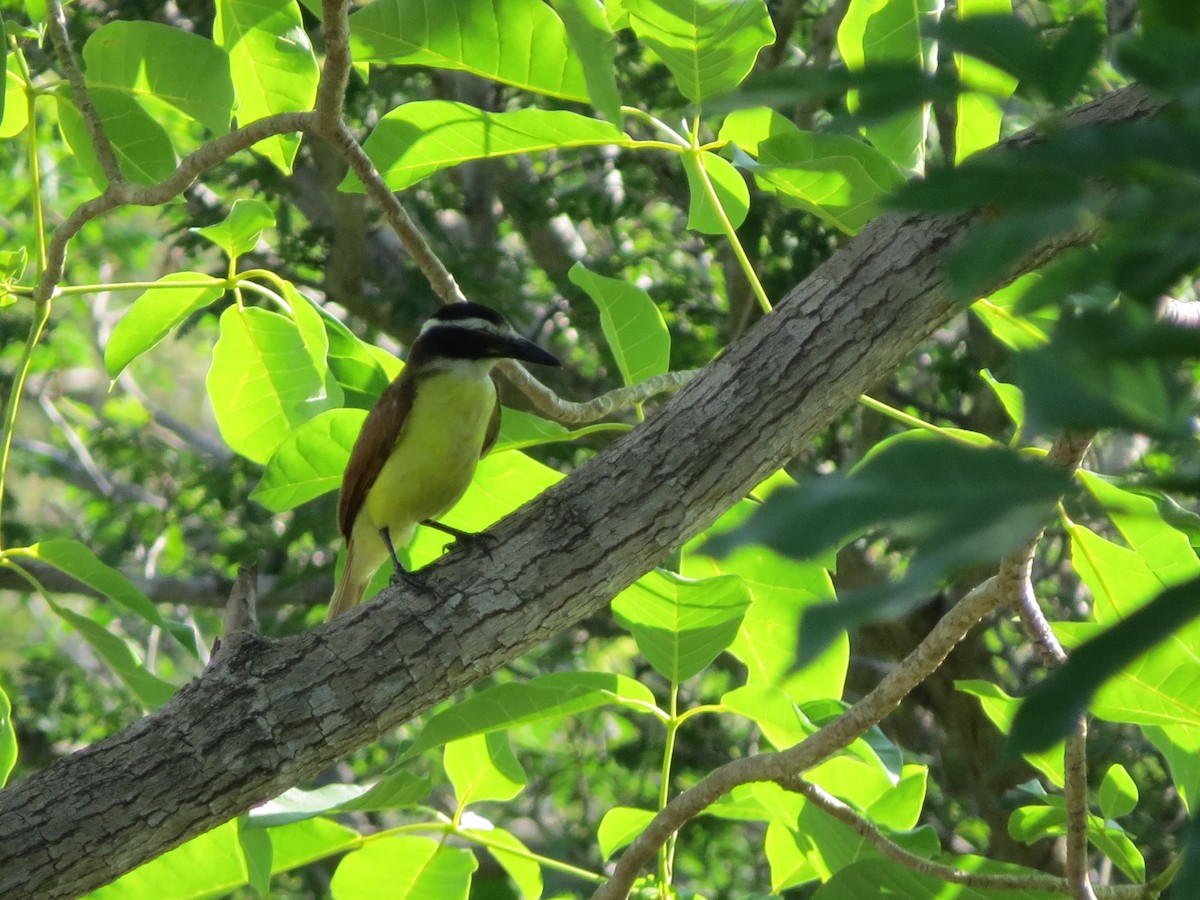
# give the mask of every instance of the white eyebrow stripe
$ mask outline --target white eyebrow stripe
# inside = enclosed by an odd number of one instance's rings
[[[439,327],[451,329],[456,328],[503,337],[509,337],[512,333],[511,328],[503,324],[495,323],[485,319],[472,317],[463,319],[443,320],[431,318],[422,325],[419,335],[423,335],[432,328]]]

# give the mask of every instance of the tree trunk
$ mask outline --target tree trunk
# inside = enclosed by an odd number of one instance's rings
[[[456,553],[425,570],[423,588],[388,589],[379,599],[328,625],[284,640],[255,637],[229,643],[210,668],[159,710],[120,732],[0,792],[0,896],[50,898],[80,895],[312,776],[343,756],[445,699],[591,613],[714,521],[762,479],[785,463],[955,311],[939,270],[940,253],[970,226],[974,216],[934,217],[891,213],[878,219],[788,295],[777,309],[735,342],[654,417],[493,529],[498,544],[490,559],[474,549]],[[1127,89],[1072,113],[1065,123],[1126,120],[1150,113],[1155,104],[1139,91]],[[1073,235],[1043,248],[1019,267],[1025,272],[1082,237]]]

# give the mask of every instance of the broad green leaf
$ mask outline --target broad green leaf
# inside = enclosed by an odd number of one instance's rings
[[[580,102],[588,101],[588,86],[579,59],[571,54],[565,25],[542,0],[444,0],[435,4],[418,0],[376,0],[350,15],[351,49],[355,60],[431,67],[463,71],[538,93]]]
[[[1129,545],[1163,585],[1170,585],[1200,574],[1200,562],[1186,534],[1167,524],[1158,505],[1152,497],[1122,489],[1104,476],[1082,470],[1077,474],[1086,488],[1105,508],[1108,515]]]
[[[334,900],[380,900],[384,897],[411,900],[467,900],[472,874],[478,866],[475,857],[469,850],[448,846],[434,839],[400,834],[375,840],[346,856],[339,864],[330,883],[330,889]]]
[[[655,816],[653,811],[621,806],[617,806],[608,810],[602,818],[597,831],[597,839],[603,859],[607,860],[618,850],[627,845],[641,833]]]
[[[618,127],[622,125],[621,98],[615,77],[616,40],[612,28],[605,18],[603,6],[593,0],[550,0],[551,5],[563,22],[571,48],[580,61],[593,108]]]
[[[248,884],[261,896],[269,895],[273,861],[273,848],[271,838],[267,830],[248,827],[245,815],[236,818],[239,841],[246,866]]]
[[[16,763],[18,756],[18,748],[15,728],[12,718],[12,709],[9,698],[0,684],[0,788],[3,788]]]
[[[1163,727],[1143,725],[1140,730],[1163,756],[1168,765],[1171,779],[1186,809],[1192,812],[1196,807],[1196,799],[1200,794],[1200,727],[1177,725]]]
[[[905,766],[900,780],[892,787],[870,802],[865,811],[869,820],[882,827],[896,831],[907,831],[916,827],[926,796],[929,772],[927,767],[913,764]]]
[[[628,431],[632,426],[622,423],[600,423],[575,429],[569,429],[558,423],[530,413],[505,407],[502,412],[501,429],[493,453],[530,447],[544,444],[575,440],[594,433]]]
[[[114,634],[88,616],[78,613],[51,600],[48,604],[58,616],[74,627],[104,663],[130,691],[140,704],[148,710],[156,709],[170,700],[177,690],[175,686],[150,672],[136,656],[126,640]]]
[[[688,579],[663,570],[656,570],[644,576],[612,600],[612,610],[617,623],[632,633],[642,653],[656,670],[675,685],[703,671],[732,642],[751,601],[746,585],[736,576],[723,576],[707,579]]]
[[[323,374],[314,365],[294,322],[288,317],[257,307],[242,308],[234,305],[221,316],[221,336],[213,350],[213,361],[207,379],[207,388],[222,436],[233,450],[258,463],[265,463],[295,428],[329,408]]]
[[[433,100],[409,102],[388,112],[376,125],[363,147],[390,188],[399,191],[438,171],[472,160],[589,146],[622,145],[628,141],[627,136],[611,123],[566,111],[529,108],[505,112],[488,112],[460,102]],[[356,175],[351,171],[339,187],[343,191],[361,192],[365,189]]]
[[[236,821],[230,821],[194,838],[130,872],[113,882],[87,895],[88,900],[191,900],[195,898],[221,895],[247,884],[249,873],[240,844]]]
[[[1014,350],[1043,346],[1049,342],[1049,335],[1057,319],[1057,307],[1042,314],[1034,314],[1018,312],[1017,307],[1023,295],[1041,280],[1041,274],[1036,272],[1023,276],[1004,288],[972,304],[970,311],[979,318],[997,340]]]
[[[328,351],[327,358],[329,369],[342,388],[345,404],[349,407],[365,410],[370,409],[391,380],[370,346],[353,334],[344,324],[322,309],[321,313],[328,336]]]
[[[509,801],[524,788],[528,780],[513,752],[507,734],[500,731],[493,731],[483,734],[477,734],[447,743],[443,751],[443,764],[446,774],[454,788],[457,804],[460,809],[479,801]]]
[[[999,139],[1003,113],[1001,102],[1011,96],[1017,84],[1016,79],[1004,72],[977,59],[961,54],[954,54],[954,62],[962,82],[976,90],[959,94],[956,101],[955,134],[955,163],[960,162],[972,154],[995,144]],[[957,15],[961,18],[991,14],[1012,13],[1012,0],[957,0]]]
[[[815,728],[800,713],[791,697],[780,688],[765,685],[757,686],[747,685],[725,693],[721,699],[721,705],[730,711],[748,718],[759,726],[767,740],[779,751],[795,745],[814,732]]]
[[[999,891],[975,887],[947,886],[946,882],[932,875],[926,875],[900,863],[877,857],[858,861],[840,870],[813,894],[813,900],[863,900],[868,897],[891,898],[898,900],[942,900],[952,895],[959,900],[1062,900],[1060,892],[1028,889]],[[1000,863],[978,857],[951,857],[939,861],[970,872],[1035,876],[1045,873],[1008,863]]]
[[[574,263],[568,274],[570,280],[590,296],[599,309],[603,332],[627,386],[668,371],[671,339],[661,313],[644,289],[629,282],[598,275],[588,270],[580,263]]]
[[[1037,530],[1069,483],[1067,475],[998,447],[973,447],[913,432],[883,443],[848,476],[828,477],[774,492],[740,528],[712,537],[703,551],[720,557],[745,544],[758,543],[797,559],[811,558],[873,528],[883,527],[917,549],[901,581],[843,596],[838,604],[817,605],[805,611],[800,637],[802,663],[825,648],[841,631],[865,621],[896,617],[924,600],[949,576],[967,566],[993,563]]]
[[[765,4],[760,0],[623,0],[630,17],[630,23],[639,40],[655,52],[670,71],[680,92],[691,102],[698,104],[705,99],[727,93],[736,88],[751,71],[760,50],[774,41],[775,33]]]
[[[244,125],[272,114],[310,109],[315,101],[319,70],[295,0],[217,0],[213,36],[215,42],[228,53],[232,78],[237,100],[238,124]],[[284,173],[289,173],[300,142],[299,135],[283,134],[262,140],[254,146]]]
[[[429,781],[410,772],[401,770],[387,776],[373,785],[365,784],[361,785],[336,783],[309,790],[292,788],[275,798],[252,809],[247,817],[249,826],[263,828],[280,826],[327,814],[373,811],[402,808],[414,805],[426,797],[430,787]]]
[[[719,561],[694,553],[699,540],[684,550],[681,573],[690,577],[709,577],[722,574],[733,574],[742,577],[753,601],[729,650],[747,667],[747,686],[779,686],[795,700],[842,696],[849,659],[849,640],[843,635],[807,667],[796,669],[797,641],[801,616],[806,607],[834,600],[834,589],[828,572],[821,564],[791,560],[763,547],[743,546]],[[756,504],[743,500],[721,519],[710,533],[715,533],[741,523],[756,508]],[[789,477],[780,483],[794,484]]]
[[[985,715],[1004,735],[1010,732],[1013,720],[1021,701],[1010,696],[994,683],[983,679],[955,680],[955,688],[978,699]],[[1064,783],[1063,748],[1061,744],[1057,744],[1045,751],[1025,754],[1025,759],[1045,776],[1051,784],[1061,787]]]
[[[681,159],[689,185],[689,210],[688,227],[706,234],[722,234],[726,231],[721,212],[734,230],[745,220],[749,207],[749,192],[744,179],[730,162],[706,150],[698,155],[683,154]]]
[[[18,70],[15,56],[9,55],[7,59],[6,78],[3,102],[3,114],[0,118],[0,140],[14,137],[23,131],[28,122],[28,107],[26,95],[26,83]]]
[[[543,892],[543,883],[540,865],[525,845],[517,838],[509,832],[498,828],[484,830],[473,827],[463,828],[467,834],[475,836],[508,874],[513,881],[521,900],[539,900]]]
[[[855,233],[880,212],[884,198],[905,184],[904,178],[894,164],[876,149],[853,137],[805,132],[774,110],[760,107],[735,111],[726,117],[719,134],[720,140],[731,142],[755,160],[743,156],[737,162],[753,174],[759,187],[777,195],[782,202],[808,211],[848,233]]]
[[[8,49],[7,31],[3,19],[0,17],[0,36],[4,37],[0,44],[0,70],[7,70],[8,56],[9,47]],[[3,122],[7,96],[6,98],[7,90],[4,94],[0,94],[0,122]]]
[[[921,17],[940,8],[925,0],[851,0],[837,31],[838,50],[851,71],[879,64],[908,64],[915,68],[925,68],[925,60],[921,36]],[[929,114],[927,107],[904,111],[886,122],[866,126],[863,131],[871,144],[899,167],[919,172],[924,168],[924,150]],[[855,104],[852,96],[849,103],[853,111]]]
[[[254,249],[265,229],[275,226],[275,218],[270,206],[263,201],[254,199],[237,199],[233,203],[228,216],[217,224],[189,229],[220,247],[230,259],[235,259]]]
[[[228,55],[211,41],[178,28],[148,21],[114,21],[102,26],[89,37],[83,49],[87,81],[92,88],[110,88],[130,93],[133,98],[160,101],[174,107],[219,136],[228,132],[234,105],[234,92]]]
[[[289,308],[296,326],[314,367],[325,374],[324,383],[329,405],[335,408],[344,407],[344,396],[340,383],[333,373],[328,363],[330,343],[325,321],[316,303],[298,290],[291,281],[283,280],[281,295]]]
[[[101,88],[90,90],[91,97],[113,147],[122,174],[136,184],[154,184],[168,177],[175,170],[176,158],[170,138],[161,125],[125,92]],[[68,88],[64,85],[55,92],[60,128],[77,162],[97,187],[104,188],[108,183],[100,168],[83,117],[74,104]]]
[[[330,409],[293,429],[271,455],[261,478],[249,497],[274,512],[283,512],[340,487],[349,456],[367,415],[362,409]]]
[[[272,874],[290,870],[361,845],[363,836],[352,829],[331,820],[317,817],[266,829],[272,844]]]
[[[1127,815],[1136,807],[1139,797],[1139,792],[1136,784],[1124,766],[1118,763],[1110,766],[1104,774],[1098,794],[1100,808],[1105,819],[1113,819]]]
[[[471,532],[480,532],[540,494],[563,477],[561,473],[519,452],[492,454],[480,461],[471,484],[463,498],[441,521],[447,525]],[[430,528],[420,528],[405,557],[412,566],[419,567],[439,557],[447,543],[447,535]]]
[[[115,379],[131,361],[151,349],[182,324],[194,313],[216,301],[225,292],[222,281],[198,272],[176,272],[160,278],[155,287],[148,289],[136,299],[112,330],[104,352],[106,370],[110,378]],[[185,282],[186,286],[177,286],[178,282]]]
[[[1112,627],[1073,649],[1066,664],[1057,669],[1033,689],[1017,713],[1009,743],[1015,752],[1041,750],[1066,736],[1079,716],[1083,714],[1096,691],[1105,681],[1194,620],[1200,613],[1200,577],[1168,589]],[[1195,664],[1193,659],[1186,669],[1173,671],[1191,687],[1194,683]],[[1156,702],[1168,699],[1156,696]]]
[[[53,539],[14,551],[15,553],[37,559],[74,578],[169,634],[194,658],[199,657],[194,630],[186,624],[163,616],[153,602],[120,572],[101,561],[89,547],[73,539]]]
[[[1024,399],[1020,389],[1013,385],[997,380],[987,368],[980,371],[980,376],[994,394],[1015,427],[1016,432],[1020,433],[1024,420]]]
[[[1010,836],[1023,843],[1034,843],[1042,839],[1061,837],[1067,833],[1067,815],[1062,799],[1057,797],[1046,797],[1046,805],[1032,805],[1018,808],[1009,816],[1008,829]],[[1143,857],[1123,830],[1093,815],[1088,815],[1088,839],[1128,877],[1135,882],[1142,883],[1145,879],[1145,865]]]
[[[413,758],[423,751],[457,739],[553,718],[559,718],[610,705],[619,705],[643,712],[655,711],[653,694],[640,683],[625,676],[595,672],[559,672],[539,676],[526,683],[502,684],[480,692],[431,717],[417,740],[400,758],[400,762]]]

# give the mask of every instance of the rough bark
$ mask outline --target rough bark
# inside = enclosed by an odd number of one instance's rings
[[[490,557],[465,549],[428,568],[421,588],[388,589],[378,599],[329,625],[283,640],[249,636],[226,647],[208,670],[162,708],[120,732],[0,792],[0,897],[75,897],[310,777],[351,751],[445,699],[607,603],[610,598],[706,527],[769,473],[793,456],[955,310],[939,274],[939,253],[970,226],[973,218],[889,214],[875,221],[714,361],[660,413],[492,530],[498,542]],[[1153,108],[1143,94],[1126,91],[1073,113],[1068,122],[1133,118]],[[1020,266],[1025,271],[1081,237],[1046,246]]]

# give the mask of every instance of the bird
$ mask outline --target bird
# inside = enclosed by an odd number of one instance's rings
[[[338,526],[345,543],[345,562],[328,607],[326,622],[358,606],[375,572],[390,555],[396,579],[406,574],[394,550],[410,542],[418,525],[428,525],[462,539],[469,535],[435,521],[459,501],[472,481],[478,461],[491,450],[500,428],[501,406],[491,371],[500,360],[509,359],[549,366],[562,365],[554,355],[521,336],[496,310],[472,301],[446,305],[424,322],[400,374],[389,384],[368,414],[350,454],[338,501]]]

